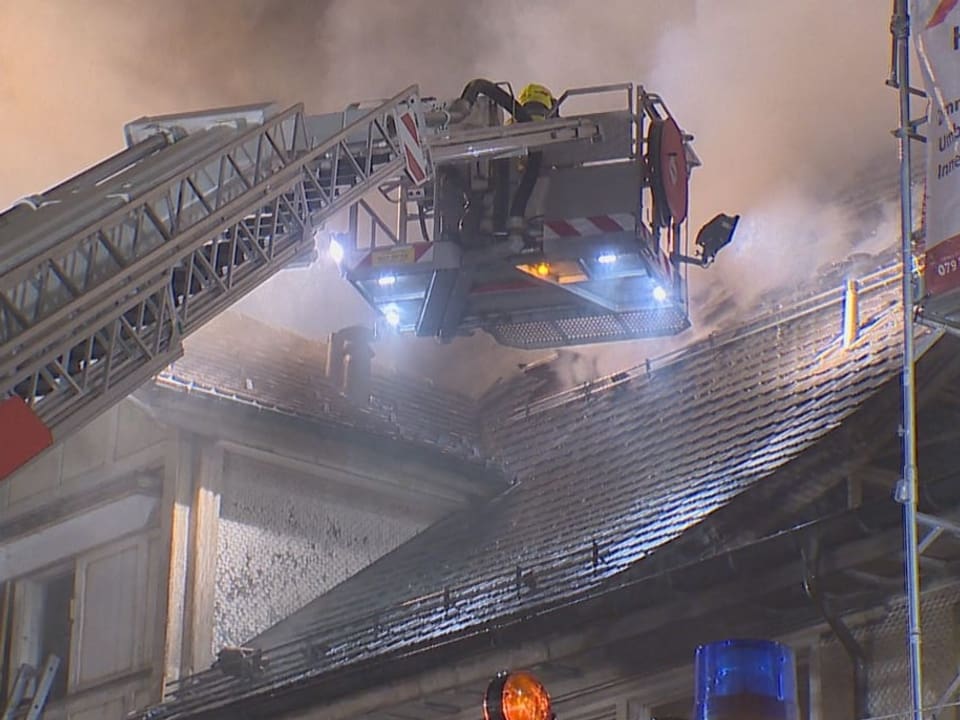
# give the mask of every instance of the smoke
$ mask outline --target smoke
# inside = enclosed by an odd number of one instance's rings
[[[739,212],[743,217],[734,245],[723,252],[714,268],[696,278],[695,294],[705,285],[722,284],[734,297],[738,312],[747,312],[761,295],[814,277],[819,266],[842,258],[851,251],[851,238],[862,219],[852,212],[850,203],[836,200],[841,193],[856,196],[866,168],[877,168],[876,158],[885,151],[894,159],[895,146],[888,132],[896,123],[896,102],[884,84],[889,60],[888,10],[884,4],[873,2],[816,3],[767,3],[747,0],[731,3],[698,2],[693,22],[671,29],[663,36],[653,77],[681,121],[691,125],[706,166],[694,172],[694,228],[717,212]]]
[[[695,148],[705,164],[692,172],[690,234],[718,212],[742,215],[734,243],[723,251],[709,270],[690,270],[691,315],[695,327],[678,337],[586,349],[601,373],[614,372],[757,315],[760,303],[778,293],[785,294],[816,278],[819,270],[856,252],[878,253],[896,243],[895,210],[891,202],[896,181],[896,146],[888,131],[896,125],[896,98],[885,85],[889,64],[889,6],[872,1],[773,3],[762,0],[736,0],[720,3],[703,0],[688,6],[680,19],[659,28],[652,55],[623,53],[614,67],[621,76],[639,79],[663,97],[685,130],[696,135]],[[613,38],[596,39],[604,51],[622,52],[621,41],[632,34],[628,22],[618,24]]]
[[[819,266],[844,256],[866,235],[861,217],[833,198],[856,185],[873,158],[885,152],[893,156],[894,97],[885,87],[889,47],[887,4],[866,0],[772,3],[767,0],[693,1],[577,0],[408,0],[392,3],[375,0],[171,0],[153,5],[132,0],[39,0],[0,4],[0,24],[8,30],[0,51],[0,137],[4,138],[0,206],[59,181],[122,147],[122,124],[139,116],[269,100],[304,103],[311,112],[337,111],[349,102],[388,96],[415,82],[428,94],[451,96],[475,75],[521,84],[536,80],[554,88],[634,80],[661,94],[686,131],[693,133],[704,164],[693,176],[691,225],[694,230],[719,211],[742,214],[738,238],[708,271],[691,270],[692,307],[698,335],[746,317],[764,294],[814,276]],[[241,302],[241,309],[261,319],[316,336],[373,317],[328,265],[283,273]],[[542,354],[507,351],[483,336],[441,347],[428,340],[390,340],[377,348],[381,361],[475,391]],[[584,367],[605,374],[692,339],[690,332],[677,339],[628,343],[588,349],[568,380],[580,382]]]

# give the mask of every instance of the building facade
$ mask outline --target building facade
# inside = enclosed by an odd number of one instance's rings
[[[753,321],[671,355],[561,393],[544,392],[551,379],[541,368],[494,389],[482,402],[484,447],[516,480],[507,490],[433,525],[248,642],[259,651],[258,662],[210,669],[170,687],[164,703],[151,709],[149,718],[208,720],[236,717],[332,720],[451,719],[477,717],[485,687],[498,670],[524,668],[538,674],[552,691],[559,720],[663,720],[692,716],[693,654],[698,644],[731,637],[756,636],[786,641],[798,652],[801,717],[822,720],[907,716],[908,703],[903,600],[901,507],[893,497],[900,464],[900,320],[898,268],[893,265],[860,279],[855,292],[842,287],[773,308]],[[955,337],[926,332],[918,340],[923,510],[951,518],[960,508],[954,456],[960,436],[960,345]],[[956,608],[960,598],[960,543],[947,531],[924,537],[925,698],[931,708],[950,703],[957,686]]]
[[[119,718],[159,700],[167,684],[210,667],[223,646],[238,646],[404,542],[437,519],[502,487],[502,478],[477,459],[467,442],[473,426],[458,429],[454,410],[443,415],[422,410],[432,402],[455,408],[466,402],[400,377],[350,378],[368,396],[359,404],[328,376],[328,347],[229,314],[188,343],[185,357],[146,387],[0,484],[0,565],[4,696],[9,697],[22,664],[40,670],[51,653],[61,659],[44,718]]]
[[[549,366],[535,365],[474,403],[406,379],[338,375],[335,353],[265,327],[245,346],[239,339],[249,325],[232,317],[150,385],[2,485],[5,688],[19,663],[39,664],[50,652],[67,658],[47,718],[121,717],[150,706],[139,718],[203,719],[243,717],[339,720],[449,719],[476,717],[487,680],[502,668],[529,668],[548,683],[560,720],[645,720],[689,717],[692,709],[692,656],[697,644],[727,637],[760,636],[786,641],[798,652],[801,717],[813,720],[900,716],[907,706],[900,510],[891,493],[899,473],[899,312],[895,266],[864,277],[854,295],[840,288],[806,298],[683,351],[557,394]],[[954,460],[960,422],[960,346],[955,338],[928,333],[919,339],[921,454],[925,510],[950,517],[960,508]],[[924,559],[925,696],[931,706],[949,705],[956,688],[960,542],[947,531],[927,538]]]

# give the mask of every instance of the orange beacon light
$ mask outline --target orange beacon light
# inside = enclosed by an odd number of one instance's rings
[[[546,689],[538,679],[528,672],[501,672],[489,683],[484,697],[483,710],[484,720],[553,720],[554,716],[552,710],[550,697]]]

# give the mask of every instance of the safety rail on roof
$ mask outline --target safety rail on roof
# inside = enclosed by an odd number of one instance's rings
[[[576,401],[641,378],[646,378],[656,371],[694,358],[708,352],[714,352],[731,343],[821,310],[842,304],[845,296],[845,287],[837,287],[775,310],[744,325],[713,334],[691,345],[648,359],[644,363],[556,393],[518,408],[507,418],[507,422],[514,422]],[[901,277],[901,264],[897,261],[858,280],[859,293],[864,294],[895,286]]]
[[[396,107],[419,99],[414,85],[336,131],[319,136],[310,136],[310,118],[298,104],[276,114],[268,105],[236,110],[233,120],[220,111],[156,119],[140,129],[133,147],[44,195],[17,206],[0,217],[0,402],[21,398],[57,440],[109,408],[182,354],[181,339],[295,259],[314,248],[314,227],[404,170],[405,160],[399,141],[390,129]]]

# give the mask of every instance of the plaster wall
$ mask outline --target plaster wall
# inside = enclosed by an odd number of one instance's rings
[[[240,645],[399,545],[425,526],[425,520],[412,518],[397,507],[353,503],[341,490],[334,495],[325,489],[322,480],[304,477],[269,465],[231,456],[225,460],[219,529],[216,581],[214,651],[226,645]]]

